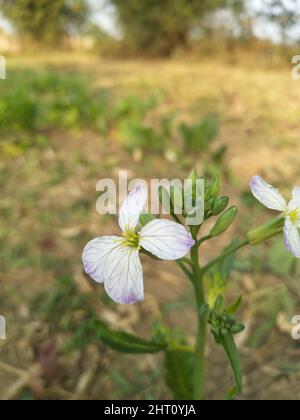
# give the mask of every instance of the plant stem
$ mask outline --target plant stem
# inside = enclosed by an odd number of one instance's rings
[[[200,317],[200,308],[205,304],[205,300],[203,280],[203,275],[199,263],[198,251],[198,247],[196,244],[191,251],[191,255],[193,263],[193,282],[195,291],[197,308],[198,316],[198,328],[196,341],[195,358],[194,392],[193,396],[195,400],[205,400],[205,349],[206,339],[207,325],[205,320]]]
[[[208,236],[205,236],[196,242],[196,246],[198,247],[206,241],[210,239],[211,239],[211,235],[206,235]]]
[[[177,264],[186,276],[193,282],[193,274],[190,270],[186,268],[184,264],[181,260],[177,260],[176,262]]]
[[[245,240],[229,248],[216,258],[211,261],[205,266],[202,269],[202,273],[204,273],[207,271],[216,264],[237,251],[247,245],[249,245],[249,239],[245,239]]]

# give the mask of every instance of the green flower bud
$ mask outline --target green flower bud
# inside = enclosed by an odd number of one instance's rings
[[[170,211],[170,215],[174,213],[174,208],[173,203],[171,197],[169,193],[165,188],[161,186],[159,189],[159,200],[161,205],[168,211]]]
[[[217,326],[212,325],[211,327],[211,331],[213,335],[218,336],[219,334],[220,333],[219,328],[215,327]]]
[[[198,177],[197,174],[196,170],[193,169],[188,176],[187,179],[197,180]]]
[[[225,328],[221,328],[221,334],[225,336],[227,334],[227,330]]]
[[[229,198],[225,196],[224,196],[216,198],[216,199],[213,206],[212,211],[213,215],[218,215],[222,213],[226,208],[228,204],[229,200]]]
[[[227,230],[230,227],[234,220],[237,214],[237,206],[236,208],[235,206],[230,208],[221,215],[210,232],[210,237],[215,237],[221,234]]]
[[[238,334],[242,332],[243,330],[244,332],[245,326],[242,324],[234,324],[230,329],[230,333],[233,334]]]
[[[212,198],[208,199],[210,200],[205,201],[205,211],[208,212],[208,211],[212,210],[212,209],[214,205],[215,200]]]
[[[172,203],[173,205],[173,209],[176,214],[181,214],[183,208],[184,200],[184,192],[175,185],[171,185],[170,191]]]
[[[214,179],[210,187],[210,196],[214,198],[218,197],[219,194],[221,190],[221,182],[220,177],[218,174]]]
[[[185,188],[189,188],[192,193],[192,198],[195,204],[197,197],[197,180],[198,182],[197,172],[194,170],[192,170],[187,179],[188,180],[191,182],[186,183]],[[186,197],[187,193],[185,190],[185,195]]]

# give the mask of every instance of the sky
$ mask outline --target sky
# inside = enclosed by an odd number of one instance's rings
[[[99,25],[110,34],[116,37],[120,37],[120,33],[114,12],[114,8],[106,5],[105,6],[106,0],[88,0],[92,8],[92,20]],[[279,30],[275,25],[265,21],[264,19],[257,19],[254,27],[254,31],[256,36],[273,40],[275,42],[279,42],[281,38]],[[253,13],[260,11],[267,4],[269,0],[248,0],[249,10]],[[300,11],[300,0],[282,0],[282,2],[288,6],[296,7]],[[7,32],[12,30],[8,22],[2,17],[0,11],[0,27],[4,28]],[[293,38],[300,39],[300,24],[299,28],[294,29],[289,35]]]

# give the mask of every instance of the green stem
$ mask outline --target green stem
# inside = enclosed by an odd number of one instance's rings
[[[247,239],[229,248],[216,258],[211,261],[205,266],[202,269],[203,274],[216,264],[221,261],[225,258],[231,255],[247,245],[249,245],[249,239]]]
[[[181,260],[177,260],[176,262],[177,264],[186,276],[193,282],[193,273],[188,269],[186,267],[182,261]]]
[[[193,263],[194,268],[193,273],[193,282],[195,291],[197,308],[198,318],[198,328],[196,341],[195,358],[194,392],[193,396],[195,400],[205,400],[205,348],[206,340],[207,324],[205,320],[200,317],[200,308],[205,304],[205,300],[203,280],[203,275],[199,265],[198,248],[196,244],[191,251],[191,255]]]
[[[201,247],[199,246],[204,243],[206,241],[211,239],[211,235],[206,235],[208,236],[205,236],[197,241],[196,244],[197,247]]]

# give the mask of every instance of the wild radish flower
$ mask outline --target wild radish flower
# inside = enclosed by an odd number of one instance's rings
[[[85,271],[98,283],[104,283],[105,290],[115,302],[123,304],[132,304],[141,301],[144,297],[143,274],[139,253],[142,248],[160,259],[171,260],[176,260],[184,257],[195,243],[190,234],[182,225],[168,220],[154,219],[139,230],[139,221],[147,200],[147,191],[141,186],[137,186],[128,196],[120,209],[119,224],[122,231],[122,237],[114,236],[98,237],[87,244],[83,252],[83,262]]]
[[[288,203],[278,190],[267,184],[260,176],[255,176],[251,182],[251,189],[254,196],[265,206],[270,209],[283,212],[284,222],[284,228],[283,226],[286,247],[296,258],[300,258],[300,237],[299,233],[300,223],[300,187],[296,187],[293,189],[291,201]]]

